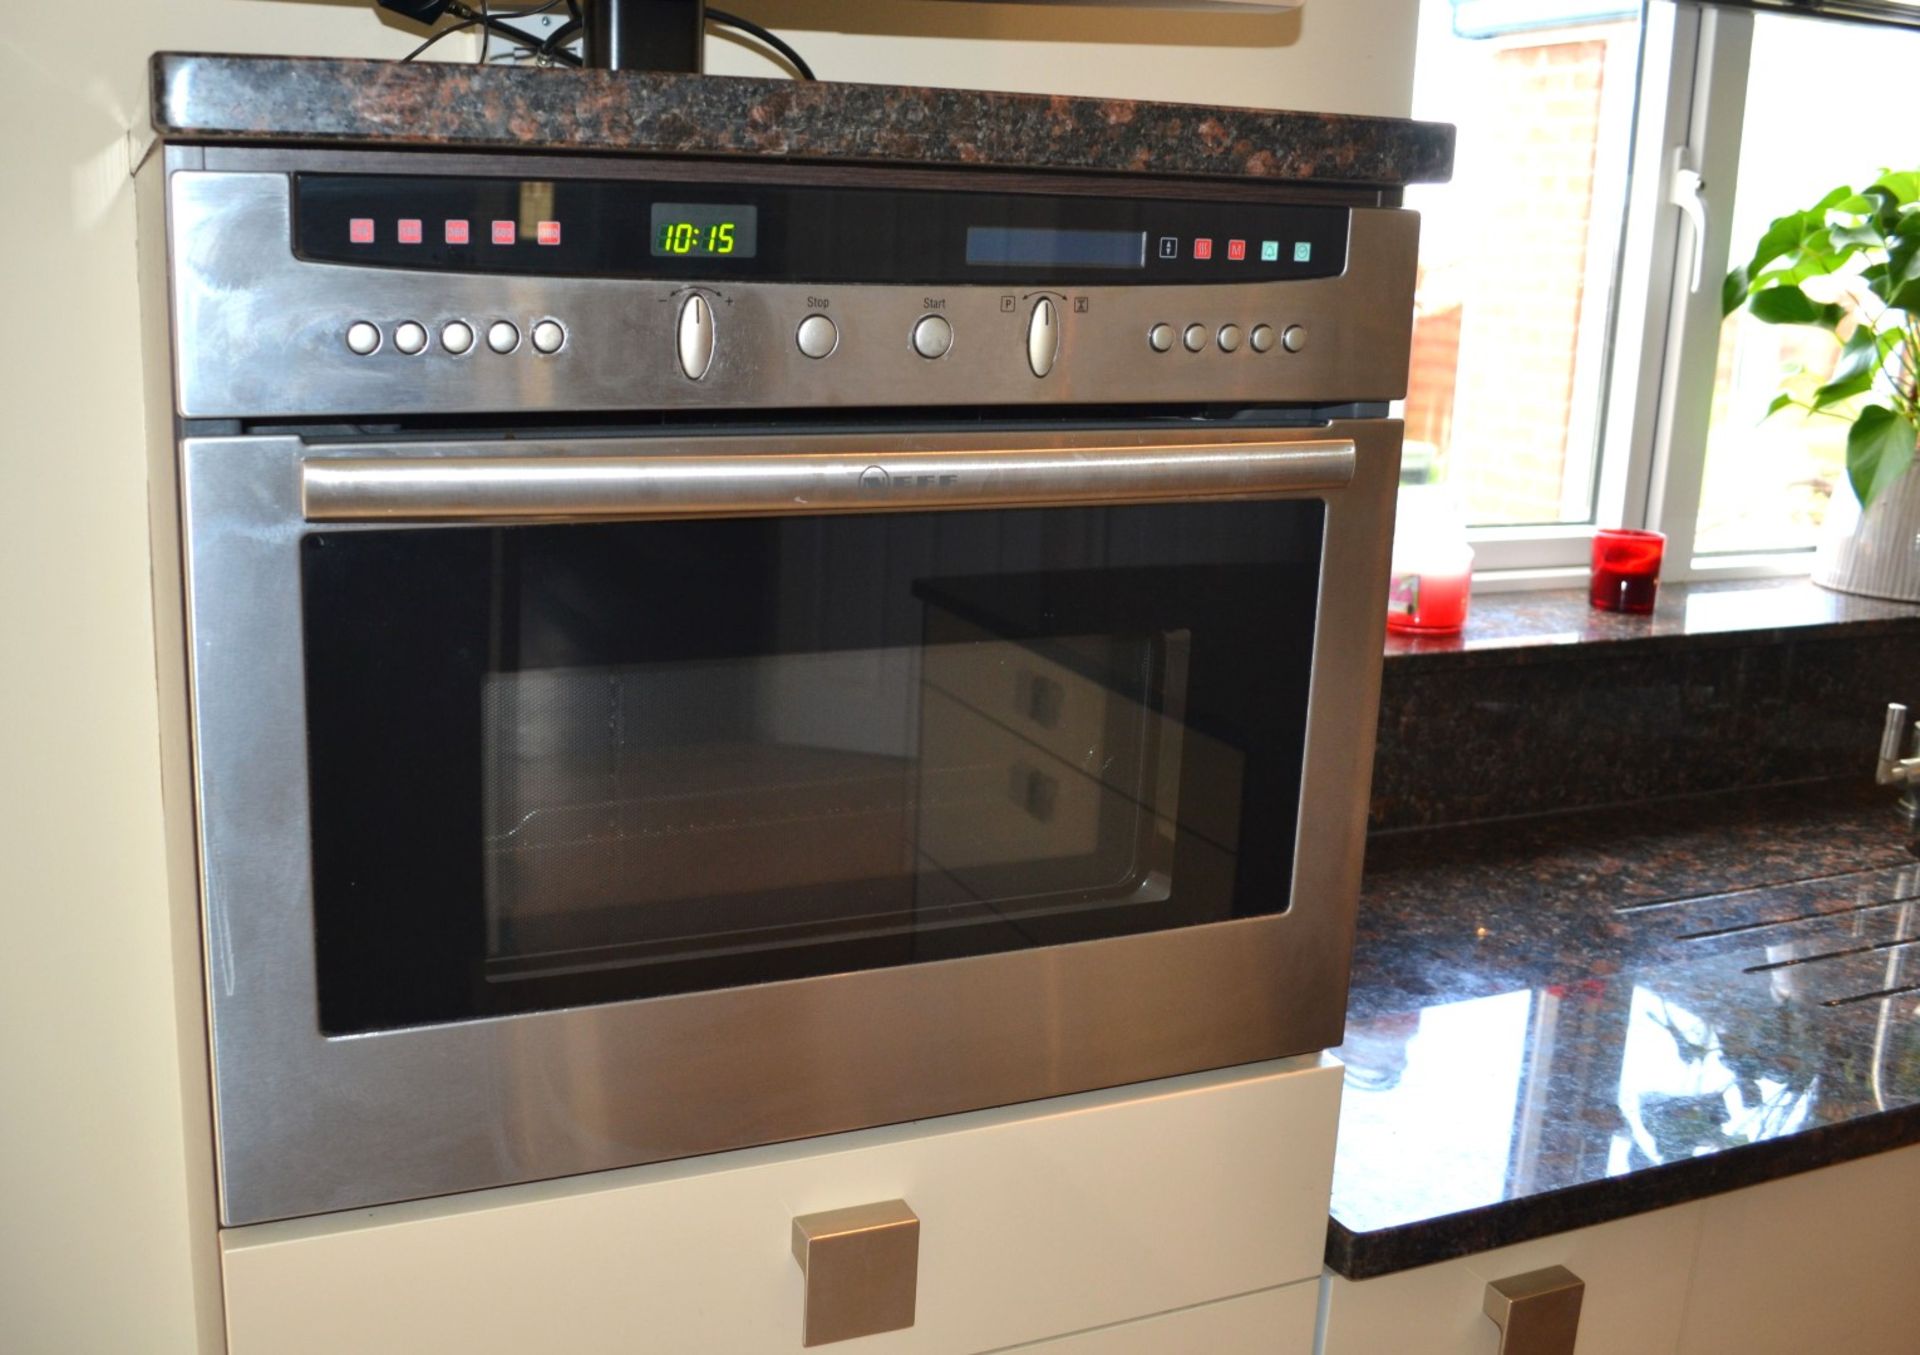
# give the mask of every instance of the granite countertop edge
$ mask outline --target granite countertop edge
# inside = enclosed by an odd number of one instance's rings
[[[163,140],[598,152],[703,157],[743,157],[1294,182],[1378,188],[1447,180],[1452,172],[1455,130],[1449,125],[1390,118],[982,91],[657,73],[532,69],[447,63],[166,52],[151,57],[152,127]]]
[[[1920,1143],[1920,1106],[1903,1107],[1684,1160],[1637,1169],[1622,1175],[1371,1232],[1356,1232],[1330,1216],[1324,1264],[1338,1275],[1358,1282],[1704,1199],[1825,1167]]]

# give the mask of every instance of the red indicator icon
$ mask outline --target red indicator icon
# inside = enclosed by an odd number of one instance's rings
[[[1197,260],[1206,260],[1212,258],[1212,247],[1213,243],[1210,238],[1196,238],[1194,242],[1193,257]]]
[[[515,222],[510,220],[502,221],[497,220],[492,223],[491,232],[492,243],[496,245],[514,245],[517,241],[517,227]]]
[[[350,242],[356,244],[372,244],[375,239],[375,221],[370,218],[352,218],[350,222]]]
[[[538,243],[543,246],[557,246],[561,244],[561,223],[554,221],[542,221],[538,223],[537,234]]]
[[[418,219],[402,219],[398,221],[397,234],[398,242],[402,244],[420,244],[422,240],[422,222]]]
[[[1236,261],[1244,260],[1246,256],[1246,241],[1241,239],[1230,239],[1228,243],[1227,249],[1228,259]]]
[[[467,245],[470,241],[470,226],[468,221],[463,219],[447,219],[445,223],[445,242],[450,245]]]

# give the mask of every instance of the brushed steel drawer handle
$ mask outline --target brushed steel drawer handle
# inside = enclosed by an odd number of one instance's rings
[[[1500,1355],[1573,1355],[1584,1294],[1584,1281],[1565,1267],[1557,1265],[1488,1283],[1483,1304],[1485,1314],[1501,1330]]]
[[[903,1200],[893,1200],[794,1217],[792,1225],[792,1250],[804,1276],[803,1346],[812,1347],[912,1327],[915,1321],[920,1220]]]

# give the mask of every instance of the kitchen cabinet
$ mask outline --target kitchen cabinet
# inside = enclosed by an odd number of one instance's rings
[[[1034,1355],[1312,1355],[1319,1286],[1310,1281],[1068,1336],[1026,1348]]]
[[[1482,1312],[1488,1283],[1554,1265],[1565,1266],[1586,1282],[1576,1355],[1673,1355],[1685,1315],[1688,1274],[1698,1237],[1702,1207],[1696,1202],[1359,1282],[1330,1274],[1321,1355],[1497,1355],[1500,1332]]]
[[[1909,1147],[1617,1221],[1359,1282],[1328,1274],[1319,1355],[1496,1355],[1500,1333],[1482,1311],[1487,1283],[1553,1265],[1565,1266],[1586,1282],[1576,1355],[1796,1355],[1830,1351],[1856,1355],[1909,1355],[1920,1346],[1912,1300],[1914,1275],[1920,1264],[1920,1147]]]
[[[862,1355],[962,1355],[1077,1333],[1057,1345],[1062,1355],[1122,1355],[1176,1349],[1291,1355],[1311,1351],[1342,1070],[1314,1056],[791,1144],[437,1200],[230,1230],[222,1245],[232,1355],[395,1355],[456,1348],[473,1355],[548,1349],[562,1333],[568,1354],[799,1351],[803,1280],[788,1247],[794,1216],[878,1201],[904,1199],[921,1220],[916,1325],[860,1340]],[[1166,1313],[1131,1330],[1119,1324]]]
[[[1843,1352],[1847,1355],[1911,1355],[1920,1348],[1920,1312],[1916,1311],[1916,1276],[1920,1274],[1920,1147],[1907,1147],[1702,1201],[1703,1226],[1679,1348],[1680,1355],[1774,1355]]]

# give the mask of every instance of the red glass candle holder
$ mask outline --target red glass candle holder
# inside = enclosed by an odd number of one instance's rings
[[[1598,530],[1593,539],[1590,605],[1596,609],[1645,614],[1654,610],[1665,541],[1664,533],[1623,528]]]

